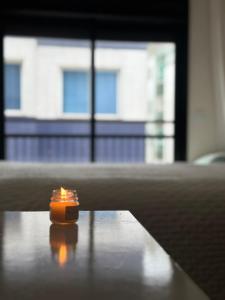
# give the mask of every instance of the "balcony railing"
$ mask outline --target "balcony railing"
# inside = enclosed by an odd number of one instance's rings
[[[6,156],[7,160],[17,161],[38,162],[77,162],[81,163],[90,162],[91,152],[91,135],[84,134],[80,135],[41,134],[6,134]],[[174,136],[158,135],[97,135],[94,137],[95,159],[96,162],[146,162],[148,156],[155,151],[158,159],[162,158],[162,153],[168,150],[162,148],[166,146],[165,141],[173,141]]]

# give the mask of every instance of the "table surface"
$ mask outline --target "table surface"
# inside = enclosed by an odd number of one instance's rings
[[[49,220],[49,212],[6,212],[0,213],[0,299],[67,299],[118,299],[130,299],[173,300],[180,299],[201,300],[209,299],[200,289],[170,257],[133,216],[127,211],[97,211],[93,212],[80,212],[78,224],[66,226],[52,225]]]

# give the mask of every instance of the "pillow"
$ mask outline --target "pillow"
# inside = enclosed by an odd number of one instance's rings
[[[195,160],[194,163],[199,164],[208,165],[206,164],[217,163],[225,163],[225,152],[218,152],[216,153],[211,153],[203,156]]]

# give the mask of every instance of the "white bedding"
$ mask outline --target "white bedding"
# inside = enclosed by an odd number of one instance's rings
[[[225,165],[219,165],[200,166],[188,164],[158,165],[101,165],[53,164],[0,162],[0,191],[1,195],[0,204],[0,210],[44,210],[48,209],[48,202],[52,189],[60,186],[77,188],[82,209],[132,209],[131,208],[137,209],[145,207],[152,202],[169,201],[172,203],[179,201],[183,202],[190,201],[195,201],[200,202],[216,200],[222,202],[225,197]]]

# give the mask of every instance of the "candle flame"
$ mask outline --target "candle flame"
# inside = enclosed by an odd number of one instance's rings
[[[60,193],[62,198],[65,198],[67,194],[67,192],[62,186],[60,189]]]
[[[60,266],[64,266],[68,259],[68,255],[66,245],[61,245],[59,251],[58,261]]]

